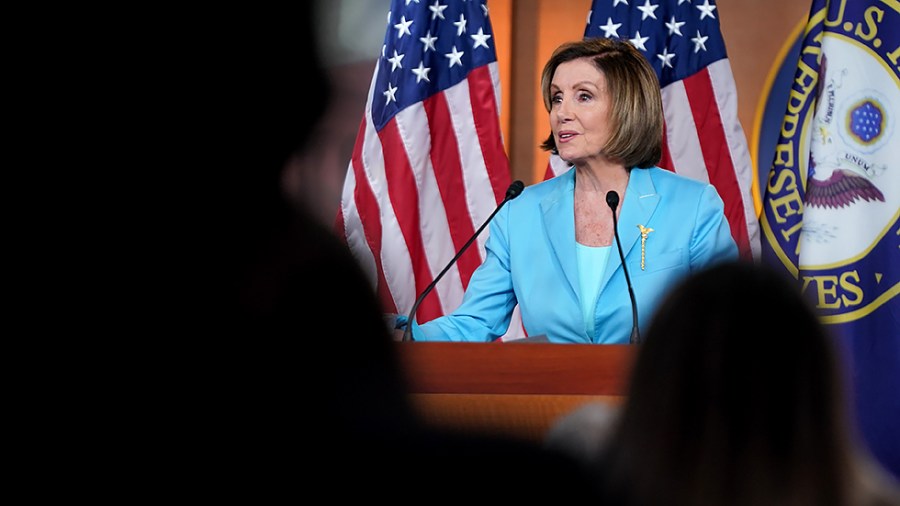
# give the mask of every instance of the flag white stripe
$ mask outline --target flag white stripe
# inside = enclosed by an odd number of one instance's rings
[[[697,131],[686,90],[682,81],[676,81],[661,90],[664,107],[664,114],[666,125],[667,145],[674,167],[675,172],[700,181],[708,183],[709,179],[708,171],[705,164],[700,140]]]
[[[753,258],[760,258],[760,233],[758,219],[752,196],[752,182],[753,178],[752,163],[744,132],[738,117],[736,86],[729,61],[725,59],[715,62],[707,67],[715,98],[724,129],[724,133],[728,147],[728,152],[732,159],[732,164],[741,193],[748,235]]]
[[[343,217],[345,229],[345,236],[347,243],[372,286],[376,286],[377,280],[377,267],[363,231],[363,225],[360,219],[353,194],[356,184],[354,171],[350,168],[347,173],[342,192],[342,200],[343,204],[341,210]]]
[[[499,72],[499,65],[496,61],[489,64],[488,68],[491,78],[498,115],[498,118],[502,113],[502,91]],[[501,131],[501,142],[506,145],[505,141],[502,137],[502,129]]]
[[[549,164],[552,171],[554,177],[559,175],[565,172],[570,169],[569,164],[561,159],[558,155],[551,154],[549,158]]]
[[[377,269],[372,252],[366,238],[354,195],[357,183],[352,159],[348,164],[347,172],[342,191],[340,211],[344,222],[344,233],[348,246],[360,264],[373,286],[377,286]],[[370,82],[365,109],[365,131],[369,131],[371,123],[370,109],[373,92],[375,85],[374,77]],[[376,64],[376,75],[380,60]],[[365,156],[366,151],[363,147],[362,152]]]
[[[395,116],[404,147],[414,173],[418,192],[418,200],[420,220],[420,231],[430,272],[430,278],[434,279],[454,257],[455,251],[445,207],[435,175],[431,158],[430,127],[424,106],[421,102],[412,105]],[[449,309],[455,308],[461,297],[461,279],[457,266],[453,265],[434,289],[438,294],[443,312],[448,312],[448,306],[453,299],[458,302]],[[409,277],[413,292],[415,288]]]
[[[420,212],[422,217],[421,226],[422,239],[426,247],[425,253],[428,261],[432,279],[436,278],[451,260],[456,253],[451,235],[444,202],[441,196],[430,160],[423,174],[423,179],[419,191]],[[449,268],[444,276],[434,288],[438,295],[441,303],[441,308],[444,313],[450,312],[457,307],[462,296],[462,284],[457,262]]]
[[[404,240],[395,240],[404,237],[389,197],[381,140],[372,126],[371,107],[366,105],[366,126],[362,151],[362,159],[367,181],[377,201],[381,220],[381,260],[385,280],[398,308],[411,307],[414,297],[413,273],[410,253]]]
[[[445,91],[454,131],[458,141],[457,147],[461,164],[465,169],[462,174],[464,183],[466,204],[472,221],[472,228],[475,232],[495,208],[495,197],[481,148],[481,143],[476,130],[469,92],[468,81],[465,80]],[[484,245],[489,233],[484,232],[476,239],[480,258],[484,258]]]

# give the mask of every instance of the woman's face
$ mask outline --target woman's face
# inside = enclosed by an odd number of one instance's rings
[[[606,77],[597,68],[590,58],[580,58],[560,64],[557,68],[550,84],[551,109],[549,114],[550,124],[559,155],[565,161],[576,164],[602,155],[603,150],[611,135],[609,116],[610,105]]]

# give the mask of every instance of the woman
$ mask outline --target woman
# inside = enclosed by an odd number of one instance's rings
[[[736,258],[738,253],[723,210],[723,203],[714,187],[656,167],[662,151],[663,111],[658,81],[646,58],[626,41],[590,38],[560,45],[543,69],[541,86],[552,134],[541,147],[557,154],[573,168],[555,178],[527,187],[520,196],[504,205],[491,222],[484,263],[474,272],[461,305],[454,312],[423,324],[411,323],[413,340],[491,341],[505,334],[517,303],[525,329],[529,336],[544,335],[551,343],[628,343],[632,327],[632,303],[615,240],[613,212],[617,213],[618,233],[636,301],[639,323],[644,324],[665,291],[686,274],[723,260]],[[611,190],[619,196],[621,204],[612,210],[606,199]]]

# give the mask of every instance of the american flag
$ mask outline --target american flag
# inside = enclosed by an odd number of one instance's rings
[[[336,227],[371,277],[386,311],[406,315],[417,297],[445,267],[503,200],[511,179],[500,127],[500,82],[493,35],[486,1],[444,0],[392,0],[381,56],[377,61],[364,114],[346,176]],[[424,322],[454,310],[460,303],[473,271],[483,262],[487,228],[430,292],[417,309],[417,321]],[[507,337],[519,337],[521,322],[516,312]]]
[[[753,171],[745,134],[738,119],[736,87],[720,29],[715,1],[709,0],[594,0],[588,14],[584,37],[599,37],[627,39],[643,53],[656,71],[663,97],[665,121],[663,153],[659,166],[701,181],[713,183],[724,202],[726,215],[742,259],[758,258],[760,245],[758,220],[753,201]],[[567,167],[558,157],[552,156],[544,179],[557,175]]]

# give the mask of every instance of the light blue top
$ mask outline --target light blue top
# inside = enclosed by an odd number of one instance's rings
[[[474,271],[460,306],[451,313],[420,325],[414,321],[411,329],[413,340],[491,342],[506,333],[517,303],[526,332],[531,336],[545,335],[553,343],[628,343],[632,328],[631,301],[619,254],[609,254],[600,281],[594,316],[596,324],[593,337],[586,332],[582,307],[583,298],[576,251],[574,208],[575,168],[558,176],[526,187],[518,197],[504,204],[490,223],[489,236],[485,244],[485,261]],[[633,169],[620,205],[618,231],[637,305],[639,329],[645,329],[661,298],[680,280],[691,273],[721,261],[738,259],[738,250],[725,215],[723,202],[713,185],[656,167],[648,169]],[[641,236],[638,224],[652,229],[644,246],[645,266],[641,266]]]
[[[578,261],[581,295],[581,303],[587,335],[593,339],[594,335],[596,302],[599,295],[601,282],[611,247],[593,247],[576,243],[576,252]]]

